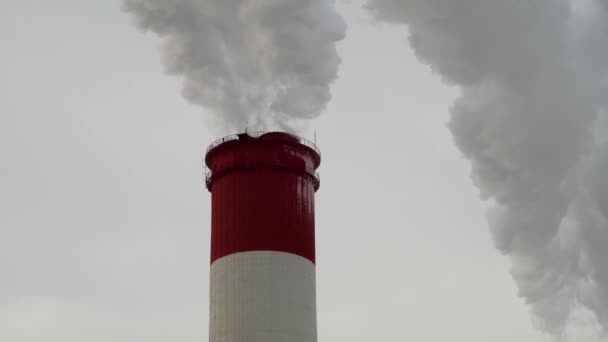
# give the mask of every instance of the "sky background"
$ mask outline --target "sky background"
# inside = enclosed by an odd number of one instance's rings
[[[207,129],[202,109],[187,104],[180,95],[180,79],[165,75],[160,63],[157,37],[134,29],[130,17],[120,12],[120,1],[24,0],[7,2],[0,16],[0,309],[0,342],[207,341],[208,310],[210,197],[202,182],[202,156],[208,143],[231,132]],[[469,165],[455,148],[445,124],[457,89],[447,87],[411,54],[405,28],[373,22],[355,1],[340,1],[339,9],[348,25],[348,37],[338,45],[343,61],[338,79],[332,87],[333,98],[323,116],[310,124],[323,154],[321,190],[317,193],[317,276],[319,341],[548,341],[536,328],[508,273],[509,262],[494,249],[484,218],[484,206],[469,178]]]

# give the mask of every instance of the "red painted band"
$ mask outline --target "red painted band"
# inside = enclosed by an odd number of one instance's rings
[[[314,170],[319,165],[315,160],[319,155],[311,154],[309,149],[300,149],[291,147],[283,141],[262,141],[256,139],[248,141],[227,143],[221,150],[213,152],[212,158],[208,158],[207,163],[214,175],[209,184],[212,195],[212,218],[211,263],[220,258],[235,253],[251,251],[277,251],[299,255],[315,263],[315,242],[314,197],[316,185],[316,178],[311,176],[310,170]]]

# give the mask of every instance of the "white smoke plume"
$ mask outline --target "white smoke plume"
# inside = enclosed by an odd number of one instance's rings
[[[608,68],[606,17],[601,8],[608,9],[608,1],[578,0],[369,0],[367,7],[378,19],[408,26],[410,44],[418,57],[446,82],[461,88],[461,96],[451,109],[452,115],[449,127],[460,150],[471,163],[473,181],[479,187],[482,197],[493,204],[487,216],[496,247],[512,260],[512,275],[519,288],[519,294],[529,304],[539,326],[547,332],[563,338],[580,310],[591,311],[605,332],[608,328],[608,154],[606,115]]]
[[[132,14],[141,29],[154,32],[161,38],[163,61],[168,74],[183,76],[183,96],[190,102],[203,107],[213,113],[217,125],[230,129],[242,130],[247,123],[252,129],[290,128],[305,119],[318,116],[331,98],[329,85],[336,79],[340,61],[335,44],[344,38],[346,29],[343,21],[336,11],[333,0],[123,0],[123,10]]]

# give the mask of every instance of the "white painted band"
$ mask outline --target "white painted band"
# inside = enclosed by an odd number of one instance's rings
[[[316,311],[316,294],[315,265],[306,258],[288,253],[269,251],[256,251],[233,254],[216,260],[211,267],[210,302],[210,342],[317,342]]]

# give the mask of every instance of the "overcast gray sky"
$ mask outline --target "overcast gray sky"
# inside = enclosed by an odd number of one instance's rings
[[[209,196],[202,183],[202,158],[206,144],[230,132],[207,129],[202,111],[181,99],[179,79],[165,76],[159,62],[157,37],[136,31],[129,17],[120,11],[120,1],[22,0],[6,2],[0,17],[0,311],[0,340],[13,342],[148,341],[206,341],[208,328]],[[484,218],[484,206],[470,180],[468,163],[460,156],[447,129],[448,110],[458,91],[442,85],[438,78],[416,60],[408,46],[406,29],[373,22],[355,2],[340,2],[339,9],[348,25],[348,37],[338,45],[343,60],[338,77],[332,88],[333,98],[322,117],[311,124],[323,153],[322,186],[317,195],[318,311],[319,341],[527,341],[547,341],[547,337],[536,331],[525,304],[518,297],[505,260],[493,247]]]

